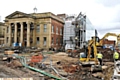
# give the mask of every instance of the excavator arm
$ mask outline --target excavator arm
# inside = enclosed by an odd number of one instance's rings
[[[89,42],[88,47],[88,53],[86,61],[87,62],[88,60],[89,62],[91,58],[91,54],[94,54],[94,57],[91,59],[94,60],[97,65],[98,62],[96,57],[97,55],[97,48],[95,39],[93,39]],[[92,51],[93,48],[93,53],[91,53]]]
[[[105,39],[110,36],[118,37],[116,36],[119,36],[114,33],[106,33],[102,39],[100,40],[99,45],[99,46],[103,46],[103,43],[104,39]]]

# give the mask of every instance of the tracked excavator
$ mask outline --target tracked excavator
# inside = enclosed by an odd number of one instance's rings
[[[92,38],[89,42],[87,46],[84,47],[85,52],[80,53],[80,63],[81,61],[82,65],[86,65],[90,64],[90,65],[94,64],[98,64],[98,61],[96,57],[97,55],[97,48],[96,43],[97,37],[92,37]],[[95,38],[96,38],[96,39],[95,40]]]
[[[114,36],[117,37],[118,40],[118,35],[117,35],[114,33],[106,33],[108,34],[104,34],[106,35],[101,39],[100,40],[98,36],[91,37],[93,38],[90,40],[89,39],[88,45],[84,47],[85,51],[80,53],[80,61],[81,65],[89,65],[94,66],[92,69],[96,70],[94,69],[98,70],[102,70],[102,66],[98,64],[100,63],[99,62],[97,58],[97,54],[99,50],[98,51],[98,47],[102,47],[101,48],[103,47],[103,43],[106,38],[110,36]]]
[[[84,55],[81,55],[80,61],[86,63],[84,62],[89,63],[90,62],[90,64],[95,64],[95,62],[98,63],[96,57],[98,49],[96,48],[101,47],[102,48],[103,47],[103,43],[106,38],[110,36],[118,37],[117,38],[117,43],[116,44],[117,46],[119,41],[120,43],[120,35],[118,36],[117,34],[113,33],[106,33],[102,39],[101,39],[97,36],[93,36],[91,40],[88,41],[88,45],[86,46],[85,47],[85,52],[83,52],[87,54]],[[91,63],[92,60],[94,62]],[[82,56],[83,56],[85,57],[83,58]],[[82,54],[82,53],[81,52],[81,54]]]
[[[97,58],[97,52],[98,54],[97,49],[96,42],[98,42],[97,39],[98,41],[98,37],[92,37],[92,38],[89,42],[87,46],[85,48],[85,52],[80,53],[80,62],[82,66],[90,66],[91,68],[91,70],[92,72],[97,71],[102,71],[102,67],[99,62]]]

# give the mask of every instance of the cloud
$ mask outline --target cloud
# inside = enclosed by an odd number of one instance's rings
[[[114,33],[118,33],[119,35],[120,31],[120,15],[119,17],[120,11],[120,0],[94,0],[95,2],[93,6],[92,6],[88,8],[92,8],[91,9],[87,11],[87,14],[89,18],[94,26],[98,31],[99,32],[99,36],[102,38],[105,34],[109,32]]]
[[[12,13],[17,10],[23,12],[27,13],[31,13],[33,12],[33,8],[35,7],[39,10],[37,11],[38,13],[45,12],[51,12],[55,14],[65,13],[68,14],[79,14],[81,11],[84,15],[85,13],[95,28],[98,30],[99,34],[101,37],[105,35],[105,33],[110,32],[112,32],[119,33],[120,27],[120,0],[63,0],[65,1],[61,0],[30,0],[2,0],[1,3],[0,8],[1,12],[0,15],[2,19],[0,20],[4,20],[5,16],[6,16]]]
[[[109,23],[111,22],[107,22],[99,25],[96,25],[96,29],[99,30],[109,30],[120,29],[120,22],[113,22]]]
[[[120,4],[120,0],[96,0],[94,1],[100,4],[102,4],[107,7],[113,7]]]

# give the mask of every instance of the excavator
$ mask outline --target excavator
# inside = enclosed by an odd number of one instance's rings
[[[97,37],[94,37],[94,38],[92,37],[92,39],[89,41],[88,45],[84,48],[85,49],[85,52],[80,53],[80,61],[82,63],[82,65],[88,65],[88,64],[92,65],[92,64],[98,64],[98,61],[96,57],[97,56],[97,46],[96,46],[96,40],[97,40]],[[96,39],[95,39],[96,38]]]
[[[110,36],[112,36],[118,38],[118,35],[114,33],[106,33],[102,39],[101,38],[97,46],[103,46],[103,44],[104,40]]]
[[[117,34],[113,33],[106,33],[102,39],[98,39],[100,38],[97,36],[93,36],[91,40],[88,41],[88,45],[85,47],[85,51],[81,53],[80,54],[80,62],[82,62],[82,64],[98,64],[97,57],[96,59],[98,48],[99,47],[101,47],[102,49],[104,41],[107,37],[112,36],[117,37],[117,41],[116,45],[117,47],[119,42],[120,44],[120,33],[119,36]],[[84,52],[84,56],[83,54]]]
[[[103,43],[105,39],[106,38],[110,36],[114,36],[117,37],[117,40],[119,39],[120,42],[120,37],[118,37],[119,36],[114,33],[109,33],[105,34],[105,36],[101,39],[99,39],[99,37],[95,35],[96,36],[93,36],[91,40],[89,40],[88,44],[85,48],[84,47],[85,51],[80,53],[80,61],[81,65],[94,65],[94,68],[92,69],[97,69],[98,66],[98,70],[102,70],[102,66],[99,65],[99,62],[97,58],[98,48],[99,47],[103,48],[101,47],[103,47]]]
[[[98,43],[97,39],[98,41],[98,37],[92,37],[92,38],[89,42],[85,49],[85,52],[80,53],[80,62],[82,66],[86,66],[86,65],[91,67],[91,70],[92,72],[97,71],[102,71],[102,67],[99,62],[97,58],[97,52],[98,54],[96,43],[97,41]]]

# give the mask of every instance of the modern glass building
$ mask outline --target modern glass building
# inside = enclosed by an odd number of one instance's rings
[[[85,47],[83,46],[85,45],[87,45],[85,44],[89,41],[87,40],[90,40],[92,36],[95,36],[95,28],[94,27],[86,15],[80,13],[76,18],[74,22],[73,23],[75,26],[75,43],[76,47],[81,48]]]
[[[86,41],[90,40],[92,36],[95,36],[95,28],[94,27],[88,18],[87,16],[86,19]]]
[[[67,47],[71,49],[72,49],[76,48],[74,47],[83,48],[84,45],[86,45],[87,41],[91,39],[92,36],[95,36],[95,29],[91,22],[90,21],[87,16],[80,13],[77,17],[75,16],[66,16],[64,20],[65,20],[64,28],[63,35],[63,44],[65,48]]]

